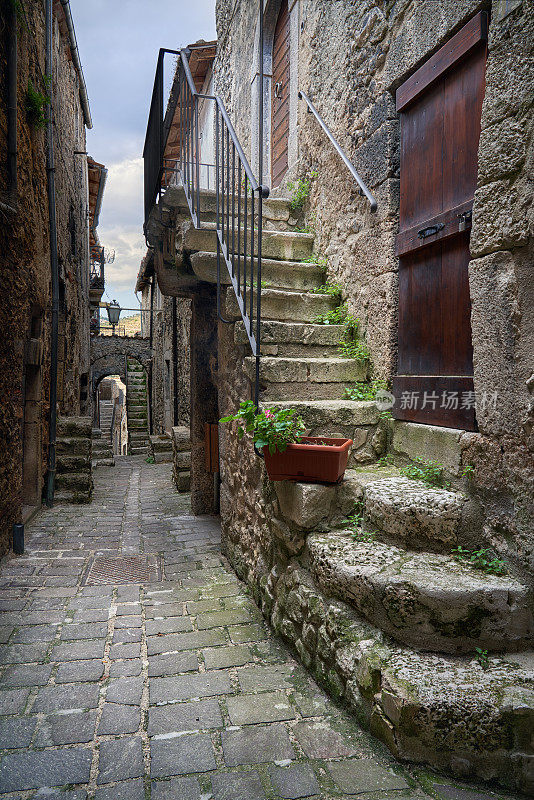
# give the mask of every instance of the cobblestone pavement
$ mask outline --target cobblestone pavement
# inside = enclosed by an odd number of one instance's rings
[[[27,529],[26,555],[4,560],[0,573],[0,754],[0,797],[74,800],[258,800],[265,798],[422,798],[432,796],[447,800],[484,800],[501,796],[464,790],[441,778],[436,784],[427,773],[406,770],[325,695],[269,631],[245,589],[220,554],[220,530],[216,519],[190,517],[186,498],[173,491],[170,464],[149,465],[141,458],[119,458],[115,467],[96,470],[94,500],[90,506],[61,506],[42,511]],[[126,556],[128,568],[139,553],[162,557],[164,580],[155,571],[146,583],[90,585],[100,558]]]

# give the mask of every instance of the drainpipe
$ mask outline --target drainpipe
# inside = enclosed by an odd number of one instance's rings
[[[177,329],[177,298],[173,296],[172,303],[172,326],[173,324],[172,341],[173,369],[173,397],[174,407],[173,412],[174,426],[178,426],[179,414],[179,409],[177,388],[178,384],[178,352]]]
[[[52,302],[51,335],[50,382],[49,439],[48,464],[46,502],[49,507],[53,505],[55,485],[56,463],[57,404],[58,344],[59,312],[59,274],[58,263],[54,157],[53,140],[52,109],[51,101],[47,106],[47,151],[46,160],[49,226]],[[52,65],[52,0],[46,0],[46,39],[45,72],[52,79],[53,72]],[[53,86],[51,82],[49,95],[52,99]]]
[[[7,66],[8,76],[8,127],[7,134],[8,156],[8,183],[12,201],[16,205],[18,184],[17,175],[17,14],[14,2],[10,7],[9,23],[8,62]]]
[[[150,293],[150,308],[149,331],[149,345],[151,357],[150,360],[148,378],[148,403],[149,425],[149,432],[151,436],[153,433],[152,402],[152,385],[153,363],[154,358],[153,355],[153,316],[154,294],[154,284],[155,276],[152,274]]]
[[[93,127],[87,91],[78,49],[74,26],[72,18],[69,0],[61,0],[65,17],[69,38],[69,44],[74,65],[78,74],[80,89],[80,96],[82,107],[84,114],[85,125],[89,130]]]

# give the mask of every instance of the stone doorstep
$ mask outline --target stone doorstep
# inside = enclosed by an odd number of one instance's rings
[[[277,221],[287,221],[291,215],[290,208],[291,198],[277,197],[271,196],[263,201],[263,213],[266,219]],[[189,216],[189,210],[182,185],[175,185],[167,188],[164,197],[164,202],[166,206],[178,209],[184,213],[184,216]],[[216,195],[215,190],[201,189],[200,196],[200,204],[201,212],[216,212]],[[244,195],[241,195],[242,209],[244,204]],[[237,205],[237,193],[235,196]],[[230,194],[230,199],[234,196]]]
[[[329,533],[308,535],[306,543],[306,551],[311,573],[317,585],[327,594],[348,603],[373,624],[399,641],[419,649],[455,653],[473,653],[476,647],[496,651],[517,650],[534,646],[534,622],[532,614],[532,596],[528,588],[509,576],[488,575],[458,563],[454,558],[445,555],[409,552],[377,541],[356,543],[348,530]]]
[[[262,320],[309,323],[313,323],[317,316],[328,312],[336,307],[336,300],[328,295],[299,292],[291,292],[266,288],[261,291],[262,305]],[[227,291],[224,305],[226,317],[237,321],[241,320],[241,314],[233,291]]]
[[[299,261],[285,261],[262,258],[262,280],[271,287],[284,288],[294,290],[309,291],[324,282],[324,269],[316,264]],[[199,280],[212,283],[217,283],[217,268],[216,253],[199,251],[190,256],[191,264],[194,272]],[[225,269],[222,280],[223,284],[230,285],[230,277]]]
[[[274,630],[295,648],[314,676],[331,694],[346,701],[359,718],[370,726],[371,733],[385,743],[397,758],[421,763],[465,777],[494,780],[527,793],[534,791],[533,756],[531,738],[534,721],[534,651],[491,658],[486,670],[471,656],[452,656],[423,653],[392,643],[378,629],[361,619],[344,603],[333,601],[314,588],[310,575],[301,568],[292,565],[281,577],[272,575],[262,585],[264,614],[270,617]],[[289,615],[296,600],[301,620],[294,623]]]

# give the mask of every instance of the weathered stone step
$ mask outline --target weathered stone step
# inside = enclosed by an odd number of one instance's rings
[[[85,472],[60,473],[59,471],[56,476],[56,486],[60,489],[78,492],[91,492],[93,484],[92,479],[91,472],[84,471]]]
[[[190,428],[185,426],[176,426],[172,428],[172,437],[173,447],[178,451],[191,451]]]
[[[62,455],[57,457],[57,473],[66,473],[83,471],[87,469],[87,456],[85,455]]]
[[[113,457],[99,457],[92,459],[92,467],[110,466],[115,466],[115,461]]]
[[[367,365],[353,359],[329,358],[291,358],[263,357],[260,363],[260,379],[263,391],[262,398],[275,394],[279,397],[287,396],[292,397],[314,397],[314,391],[318,392],[328,391],[328,396],[339,396],[342,392],[339,384],[366,379],[367,371]],[[247,356],[244,360],[244,369],[249,379],[253,380],[255,372],[255,359]]]
[[[265,355],[276,355],[290,357],[306,356],[311,357],[336,357],[338,346],[343,334],[344,329],[342,325],[325,325],[301,323],[284,322],[273,320],[266,320],[261,322],[261,334],[262,350]],[[236,344],[245,345],[249,342],[244,323],[239,320],[234,327],[234,340]]]
[[[316,264],[304,262],[286,261],[262,258],[262,281],[270,286],[295,290],[310,290],[324,283],[324,269]],[[191,255],[190,259],[194,272],[200,280],[216,284],[217,276],[216,254],[211,252],[198,252]],[[230,278],[225,264],[222,262],[221,277],[221,283],[230,285]],[[243,281],[244,264],[242,259],[240,267],[240,276]],[[250,275],[250,266],[247,260],[247,274]],[[247,292],[250,286],[250,278],[248,278]]]
[[[291,198],[270,197],[263,201],[263,215],[264,221],[279,222],[287,222],[291,215],[290,206]],[[184,216],[189,216],[189,209],[182,186],[172,186],[167,188],[164,197],[164,205],[175,208]],[[200,205],[202,220],[209,219],[209,214],[214,218],[217,208],[215,191],[203,189],[200,194]],[[241,193],[241,208],[244,215],[244,193]],[[238,194],[236,193],[234,201],[237,215]],[[226,202],[227,195],[220,193],[220,200]],[[248,213],[251,213],[250,195],[248,201]],[[232,204],[233,195],[228,196]],[[256,212],[258,207],[256,198],[255,207]]]
[[[150,449],[148,445],[144,447],[142,446],[136,446],[132,445],[130,449],[132,455],[147,455],[150,453]]]
[[[264,230],[262,240],[262,254],[264,258],[288,261],[302,261],[311,257],[313,250],[314,238],[313,234]],[[204,227],[196,230],[192,225],[186,230],[183,240],[183,250],[197,252],[216,252],[217,241],[214,224],[208,224]],[[250,254],[251,239],[249,230],[247,250]],[[242,242],[244,250],[244,236]],[[254,236],[257,238],[257,231]]]
[[[534,623],[532,611],[532,597],[528,588],[511,577],[486,574],[458,562],[449,555],[410,552],[378,541],[354,541],[351,532],[334,531],[309,535],[306,543],[311,573],[318,586],[328,595],[347,602],[369,621],[402,643],[424,650],[458,653],[474,652],[475,647],[494,651],[516,651],[533,645]]]
[[[91,492],[87,491],[70,490],[66,489],[60,489],[54,493],[54,502],[58,504],[70,504],[79,505],[91,503]]]
[[[318,316],[328,312],[336,307],[336,300],[328,295],[293,292],[285,292],[281,290],[269,289],[262,289],[261,319],[266,320],[313,323]],[[225,306],[226,316],[238,320],[242,318],[233,290],[229,290],[226,295]]]
[[[76,417],[59,417],[57,423],[57,436],[63,438],[91,438],[92,426],[92,421],[90,417]]]
[[[57,439],[56,448],[58,456],[63,454],[68,455],[84,455],[89,459],[91,452],[91,439],[89,438],[63,436]]]

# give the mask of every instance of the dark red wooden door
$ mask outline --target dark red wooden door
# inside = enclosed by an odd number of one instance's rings
[[[468,272],[471,213],[477,176],[477,161],[482,101],[484,96],[487,28],[486,14],[479,13],[397,90],[396,100],[401,122],[400,191],[400,222],[396,245],[399,263],[398,373],[392,384],[396,400],[393,413],[396,418],[471,430],[476,430],[473,388],[473,371]]]
[[[279,185],[288,168],[289,107],[290,46],[290,21],[287,0],[283,0],[275,29],[273,49],[272,89],[271,128],[271,174],[273,187]]]

